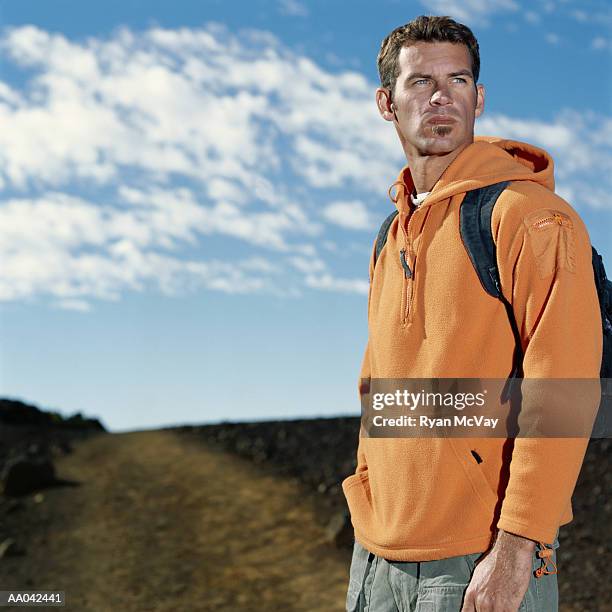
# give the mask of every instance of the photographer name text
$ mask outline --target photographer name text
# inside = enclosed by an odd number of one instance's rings
[[[453,417],[434,418],[423,415],[415,416],[410,416],[404,415],[395,418],[385,417],[381,415],[376,415],[372,420],[373,427],[419,427],[432,429],[436,427],[486,427],[494,429],[499,422],[499,418],[487,418],[483,416],[475,416],[469,417],[465,415],[456,415]]]

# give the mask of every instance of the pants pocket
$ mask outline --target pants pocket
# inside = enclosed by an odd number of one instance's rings
[[[535,577],[535,572],[542,564],[542,559],[537,556],[539,546],[537,544],[533,562],[532,572],[528,589],[519,608],[519,612],[558,612],[558,587],[557,574],[545,574],[538,578]],[[556,552],[559,547],[559,542],[556,537],[551,546],[553,550],[552,562],[557,566],[557,556]],[[548,567],[553,567],[549,560]]]
[[[476,562],[483,556],[484,552],[480,552],[474,553],[464,555],[464,558],[467,564],[470,578],[471,579],[473,573],[476,565]]]
[[[355,540],[353,549],[346,603],[346,612],[357,612],[360,601],[360,595],[363,589],[364,582],[374,557],[374,553],[371,553]]]
[[[467,586],[462,586],[450,585],[448,586],[432,587],[425,589],[420,593],[415,610],[415,612],[457,612],[462,608],[465,593]]]

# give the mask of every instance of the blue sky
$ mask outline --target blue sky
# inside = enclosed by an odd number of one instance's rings
[[[99,417],[113,432],[174,424],[358,414],[357,377],[366,340],[367,266],[371,245],[381,220],[392,210],[385,193],[405,161],[392,127],[377,116],[374,101],[377,50],[384,35],[419,14],[448,14],[470,25],[479,39],[487,108],[475,131],[531,142],[548,150],[555,158],[557,189],[581,214],[596,245],[612,270],[612,112],[612,17],[605,1],[432,0],[364,2],[275,0],[244,2],[36,1],[0,2],[0,341],[0,394],[70,414],[79,411]]]

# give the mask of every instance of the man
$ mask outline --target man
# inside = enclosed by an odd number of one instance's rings
[[[384,378],[507,378],[513,367],[515,340],[505,306],[483,290],[460,236],[459,213],[466,191],[504,181],[511,181],[497,201],[491,221],[503,294],[512,306],[523,349],[522,369],[524,378],[598,378],[602,351],[601,323],[591,264],[591,247],[586,227],[570,205],[554,194],[553,162],[546,152],[528,144],[496,138],[473,138],[474,121],[484,110],[485,90],[477,83],[480,65],[478,44],[469,28],[446,17],[420,17],[392,32],[383,42],[378,58],[381,86],[376,92],[376,102],[382,118],[393,123],[409,164],[400,172],[392,199],[399,212],[389,229],[386,245],[370,263],[369,336],[362,367],[360,392],[367,392],[369,380]],[[489,438],[377,438],[360,435],[356,471],[342,483],[356,533],[346,609],[375,612],[440,610],[494,612],[558,610],[555,566],[558,528],[572,520],[571,497],[589,439]]]

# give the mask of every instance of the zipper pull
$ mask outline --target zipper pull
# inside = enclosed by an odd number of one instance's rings
[[[405,248],[400,250],[400,260],[405,276],[406,279],[412,278],[412,272],[410,268],[406,259],[406,250]]]

